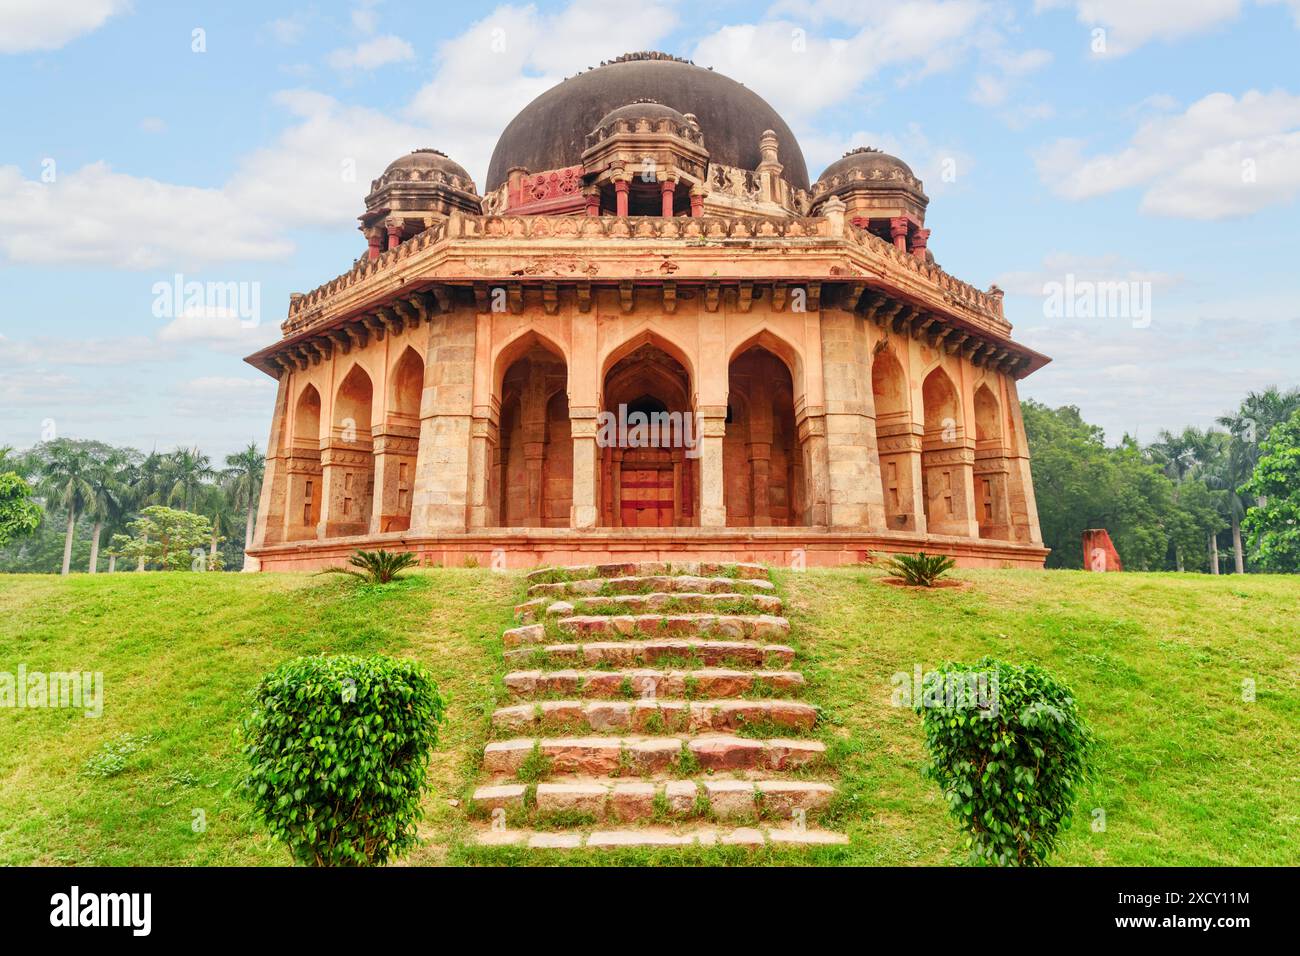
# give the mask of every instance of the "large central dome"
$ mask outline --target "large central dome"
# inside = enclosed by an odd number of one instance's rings
[[[711,161],[744,169],[756,169],[761,160],[759,143],[765,129],[776,132],[784,178],[798,189],[810,188],[804,157],[790,129],[773,108],[758,95],[730,78],[664,54],[632,53],[566,80],[530,102],[507,126],[494,149],[487,176],[486,193],[503,185],[510,167],[521,166],[533,173],[580,164],[588,133],[611,111],[645,97],[697,118]]]

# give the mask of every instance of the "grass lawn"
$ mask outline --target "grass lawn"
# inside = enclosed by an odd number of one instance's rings
[[[381,588],[304,575],[140,574],[0,577],[0,671],[87,670],[105,674],[105,704],[100,720],[61,709],[0,709],[0,864],[286,864],[289,856],[257,826],[236,787],[241,770],[232,731],[258,678],[282,659],[311,652],[377,652],[416,657],[431,669],[450,706],[431,773],[423,842],[407,863],[612,862],[803,862],[901,865],[961,863],[961,841],[933,784],[919,776],[924,757],[918,718],[890,705],[892,674],[988,654],[1045,665],[1073,688],[1099,740],[1099,766],[1054,863],[1126,865],[1300,864],[1300,625],[1300,578],[994,571],[956,571],[969,587],[922,593],[887,586],[874,568],[777,573],[811,699],[824,709],[823,737],[829,745],[841,791],[827,825],[849,832],[851,845],[783,853],[722,850],[560,854],[466,848],[463,799],[476,779],[490,713],[503,695],[500,636],[523,589],[522,577],[475,569],[433,569]],[[118,772],[101,769],[110,750],[125,754]],[[1254,680],[1255,701],[1243,701],[1244,679]],[[198,833],[191,825],[201,809],[207,827]],[[1105,830],[1092,826],[1096,810],[1104,811]]]

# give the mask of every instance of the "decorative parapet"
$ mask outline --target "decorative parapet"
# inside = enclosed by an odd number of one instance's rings
[[[856,251],[864,276],[876,272],[884,281],[905,285],[908,292],[936,296],[954,309],[967,313],[1000,331],[1011,330],[1003,315],[1001,289],[979,290],[916,256],[905,253],[867,231],[847,224],[836,230],[828,217],[762,218],[746,217],[681,217],[547,216],[529,215],[477,216],[454,213],[444,222],[435,222],[428,230],[371,260],[361,259],[352,269],[310,292],[292,297],[282,330],[287,336],[307,328],[322,316],[333,298],[372,281],[382,285],[390,268],[433,247],[464,242],[500,240],[533,240],[677,242],[687,249],[719,243],[789,243],[792,249],[811,248],[824,252],[839,245]]]

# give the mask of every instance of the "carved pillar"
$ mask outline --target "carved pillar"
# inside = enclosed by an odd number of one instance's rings
[[[409,530],[410,525],[419,435],[419,425],[388,424],[377,430],[374,439],[374,475],[375,501],[370,533],[380,533]]]
[[[703,216],[705,191],[702,185],[696,184],[690,189],[690,213],[691,217],[698,218]]]
[[[318,537],[326,539],[366,534],[370,531],[374,493],[374,465],[372,441],[370,435],[352,434],[336,428],[321,450],[322,485]]]
[[[911,249],[912,254],[922,259],[926,257],[928,238],[931,230],[918,228],[913,235]]]
[[[771,443],[752,442],[748,444],[747,451],[750,466],[752,493],[752,526],[770,526],[772,522],[770,510],[770,465]]]
[[[1009,519],[1012,535],[1015,541],[1041,546],[1043,542],[1041,533],[1031,472],[1027,439],[1025,435],[1016,380],[1007,375],[1004,381],[1010,431],[1006,439],[1008,468],[1008,497]]]
[[[879,450],[877,444],[876,410],[872,388],[866,325],[842,309],[823,310],[820,329],[829,469],[829,523],[833,526],[882,530],[887,527]]]
[[[583,193],[586,205],[585,207],[586,215],[592,217],[597,217],[600,213],[600,192],[599,187],[593,186],[584,188]]]
[[[378,227],[367,230],[366,235],[368,246],[368,259],[372,260],[376,259],[380,256],[382,249],[383,238],[381,230]]]
[[[614,180],[614,186],[616,194],[616,215],[620,217],[626,217],[629,213],[629,191],[630,185],[627,179],[622,178]]]
[[[805,523],[811,526],[827,526],[830,522],[829,505],[830,489],[828,450],[824,409],[806,409],[800,413],[797,426],[804,462],[805,500]]]
[[[397,248],[401,241],[402,233],[402,226],[400,221],[396,220],[389,220],[385,223],[387,234],[387,248],[390,250]]]
[[[468,499],[476,328],[475,316],[471,311],[455,310],[431,318],[421,405],[420,436],[411,521],[411,531],[465,530],[468,523]]]
[[[597,526],[599,519],[600,483],[598,479],[600,464],[600,450],[597,446],[597,410],[593,407],[575,407],[570,410],[570,423],[573,448],[573,476],[570,526],[574,528],[591,528]]]
[[[283,541],[283,530],[288,484],[288,467],[290,447],[289,398],[292,372],[282,369],[280,374],[272,423],[268,440],[263,481],[261,487],[252,543],[255,548]],[[258,561],[245,554],[244,570],[259,570]]]
[[[675,181],[670,179],[665,179],[660,183],[661,193],[661,213],[663,218],[670,218],[674,216]]]
[[[499,498],[500,462],[493,457],[498,453],[490,437],[498,427],[495,419],[476,415],[471,419],[468,506],[468,526],[472,528],[489,527],[496,523],[493,505]]]
[[[907,247],[909,223],[906,217],[895,217],[890,219],[891,237],[897,249],[904,252],[907,252]]]
[[[700,507],[699,524],[703,527],[722,527],[726,525],[726,514],[723,469],[723,448],[725,433],[726,405],[721,407],[703,406],[697,410],[698,427],[700,490]]]

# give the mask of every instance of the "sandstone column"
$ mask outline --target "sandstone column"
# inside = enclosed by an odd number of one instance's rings
[[[826,431],[829,462],[829,522],[832,526],[880,529],[886,528],[880,460],[877,447],[875,410],[869,369],[864,362],[867,351],[865,328],[855,321],[854,314],[839,310],[825,310],[822,314],[821,332],[823,377],[826,403]]]
[[[724,527],[726,523],[726,514],[723,469],[723,445],[725,433],[726,405],[721,406],[700,406],[697,412],[697,440],[699,444],[700,502],[699,524],[703,527]]]
[[[804,409],[800,414],[797,427],[804,459],[805,493],[805,524],[812,526],[828,526],[830,517],[830,483],[826,417],[822,408]]]
[[[457,310],[432,317],[421,405],[420,439],[413,496],[411,531],[464,531],[467,526],[475,341],[475,318],[472,312]]]
[[[283,541],[286,500],[288,496],[288,454],[287,443],[289,439],[288,402],[292,372],[281,369],[272,422],[266,450],[265,468],[253,538],[253,547],[258,548]],[[259,570],[258,560],[245,555],[244,570]]]
[[[599,483],[597,479],[599,464],[599,450],[597,446],[597,410],[593,407],[575,407],[570,410],[570,423],[573,448],[573,481],[570,525],[574,528],[592,528],[597,526],[599,519]]]

